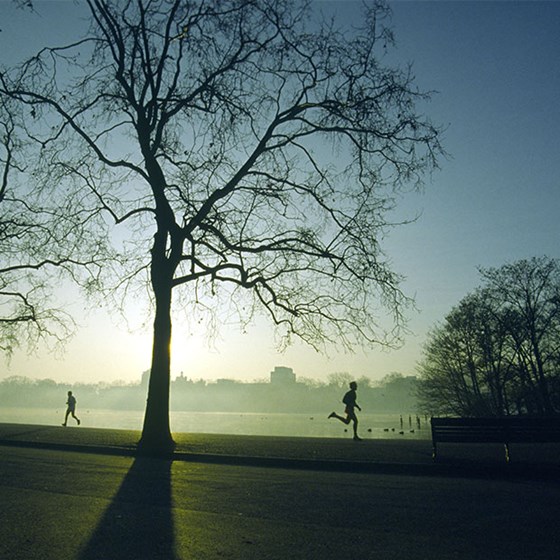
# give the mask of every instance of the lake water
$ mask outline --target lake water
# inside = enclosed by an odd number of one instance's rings
[[[326,414],[237,413],[197,412],[173,411],[169,414],[172,432],[226,434],[313,437],[349,437],[351,429],[335,419],[328,419]],[[424,418],[420,418],[420,430],[415,415],[403,415],[402,428],[399,414],[359,414],[359,432],[362,438],[430,438],[429,425]],[[82,425],[86,427],[141,430],[143,421],[143,411],[126,411],[93,409],[78,412]],[[21,408],[0,407],[0,422],[48,425],[60,425],[64,418],[65,409]],[[74,426],[76,422],[70,417],[69,425]]]

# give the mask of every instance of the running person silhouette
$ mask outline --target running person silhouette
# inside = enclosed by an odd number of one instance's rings
[[[75,414],[76,404],[77,402],[75,397],[73,396],[72,391],[68,391],[67,410],[66,410],[64,423],[61,425],[66,426],[69,414],[76,420],[78,425],[80,425],[80,420]]]
[[[356,441],[361,441],[361,439],[358,435],[357,431],[358,425],[358,419],[355,412],[356,408],[361,411],[360,407],[357,403],[357,383],[353,381],[349,384],[350,390],[343,396],[342,402],[346,405],[345,410],[346,417],[343,417],[337,414],[333,411],[327,418],[335,418],[347,425],[353,422],[353,430],[354,434],[353,439]]]

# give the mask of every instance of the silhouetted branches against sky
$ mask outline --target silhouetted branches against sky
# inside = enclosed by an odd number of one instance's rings
[[[218,316],[235,310],[246,323],[259,310],[270,317],[284,346],[296,337],[319,350],[333,344],[348,348],[393,342],[403,324],[403,312],[408,302],[380,246],[388,224],[386,215],[402,188],[417,184],[436,164],[441,150],[437,128],[415,109],[427,96],[415,88],[410,72],[388,65],[384,58],[392,36],[385,26],[390,9],[382,2],[365,5],[362,29],[345,30],[323,20],[310,3],[287,0],[254,0],[117,2],[87,0],[92,22],[89,34],[63,47],[46,47],[14,71],[0,73],[0,94],[16,103],[28,174],[44,207],[52,213],[51,229],[66,257],[101,264],[90,286],[102,290],[101,275],[113,286],[130,277],[149,284],[154,304],[154,337],[147,407],[141,446],[167,451],[173,446],[168,423],[172,296],[181,292],[184,314],[192,316],[199,302]]]
[[[58,314],[48,307],[45,286],[42,279],[38,279],[32,274],[47,265],[47,261],[37,261],[21,251],[30,243],[32,247],[42,227],[33,223],[26,203],[18,200],[11,188],[10,178],[19,169],[14,155],[17,145],[14,135],[15,124],[1,103],[0,108],[0,170],[1,174],[0,197],[0,350],[9,356],[17,346],[25,342],[34,344],[38,338],[51,335],[58,339],[65,332],[60,330],[62,314]]]
[[[56,287],[65,278],[80,280],[87,285],[96,280],[101,262],[97,251],[88,251],[86,257],[76,249],[76,229],[82,224],[82,219],[62,208],[45,203],[45,199],[27,180],[26,144],[16,122],[17,108],[4,97],[0,99],[0,344],[0,350],[9,357],[17,347],[23,346],[31,350],[41,339],[59,349],[73,333],[75,323],[56,294]]]
[[[400,326],[405,298],[379,244],[388,225],[384,214],[394,206],[394,195],[403,184],[415,183],[436,164],[440,150],[437,128],[415,111],[415,102],[426,97],[415,88],[409,70],[384,66],[383,57],[392,40],[385,23],[389,10],[379,2],[367,7],[362,29],[347,32],[319,19],[306,3],[285,1],[133,3],[89,0],[93,20],[92,35],[67,48],[45,49],[25,66],[18,80],[2,79],[4,90],[29,106],[35,116],[28,130],[49,162],[43,171],[67,184],[87,186],[86,190],[68,188],[67,196],[88,218],[88,227],[102,210],[117,223],[126,222],[137,235],[137,253],[121,254],[122,260],[152,253],[160,246],[157,270],[171,269],[172,285],[197,284],[187,301],[202,300],[211,307],[221,283],[227,297],[254,298],[241,308],[247,313],[259,302],[288,339],[293,334],[318,347],[328,343],[387,342],[378,323],[387,311]]]

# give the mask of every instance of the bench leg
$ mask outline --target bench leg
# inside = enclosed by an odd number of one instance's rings
[[[435,442],[434,441],[432,448],[432,459],[435,463],[437,456],[437,446]]]

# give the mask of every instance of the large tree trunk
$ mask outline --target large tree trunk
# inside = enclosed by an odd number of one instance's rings
[[[139,451],[150,454],[166,454],[172,451],[175,445],[171,434],[169,420],[170,378],[170,356],[172,327],[171,318],[172,276],[169,272],[169,267],[164,254],[159,253],[160,259],[155,258],[158,251],[157,235],[153,250],[152,273],[152,283],[155,299],[155,312],[153,346],[150,379],[142,434],[139,444]]]
[[[169,420],[170,359],[171,327],[170,305],[171,301],[171,289],[167,294],[156,294],[156,314],[154,324],[154,331],[152,361],[146,408],[142,436],[138,446],[142,451],[158,454],[170,452],[175,445],[171,435]]]

